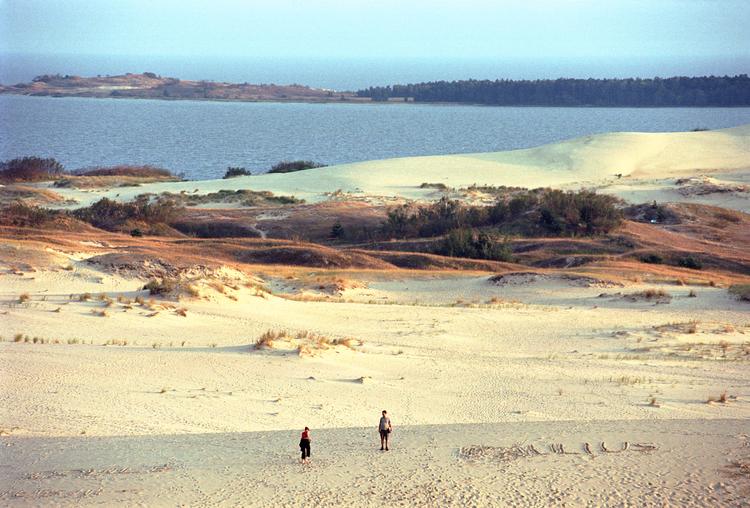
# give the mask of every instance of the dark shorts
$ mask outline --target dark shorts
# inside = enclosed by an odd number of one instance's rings
[[[389,434],[389,431],[387,430],[379,430],[381,438],[387,438]]]

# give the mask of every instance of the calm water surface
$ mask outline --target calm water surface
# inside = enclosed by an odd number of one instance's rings
[[[648,109],[593,108],[527,108],[404,104],[321,104],[253,103],[0,96],[0,160],[27,155],[56,157],[69,169],[121,163],[152,164],[168,168],[192,179],[219,178],[228,166],[242,166],[255,171],[263,171],[280,160],[310,159],[330,164],[403,156],[493,151],[530,147],[587,134],[616,131],[686,131],[697,127],[721,128],[750,123],[750,108],[670,108]]]

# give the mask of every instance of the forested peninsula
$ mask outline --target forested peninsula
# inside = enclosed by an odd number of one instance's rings
[[[706,107],[750,106],[750,79],[747,74],[732,76],[607,79],[504,80],[470,80],[425,82],[413,84],[371,87],[357,92],[358,96],[376,101],[402,100],[420,102],[469,103],[502,106],[593,106],[616,107]]]
[[[54,74],[38,76],[28,83],[0,86],[0,94],[65,97],[129,98],[288,102],[402,102],[479,104],[496,106],[639,107],[723,107],[750,106],[750,77],[746,74],[730,76],[606,79],[505,80],[478,80],[440,81],[401,85],[376,86],[354,92],[315,88],[298,84],[282,85],[183,80],[146,72],[139,74],[88,77]]]

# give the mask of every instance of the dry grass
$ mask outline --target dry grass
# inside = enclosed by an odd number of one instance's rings
[[[217,281],[212,281],[207,285],[219,293],[224,294],[226,294],[226,287],[224,283]]]
[[[91,313],[96,316],[101,317],[108,317],[108,314],[106,310],[100,310],[92,309]]]
[[[282,344],[290,349],[296,349],[300,356],[310,356],[316,353],[341,346],[353,350],[363,344],[361,340],[349,337],[343,338],[331,338],[306,330],[300,331],[294,334],[284,330],[267,330],[255,341],[254,346],[255,350],[281,348]]]
[[[671,301],[672,297],[669,293],[662,289],[656,289],[650,288],[643,291],[632,293],[623,296],[630,301],[637,301],[641,300],[661,302],[665,303]]]
[[[698,325],[701,323],[697,320],[691,320],[686,322],[680,322],[666,323],[668,324],[654,326],[653,329],[654,330],[661,333],[670,332],[675,333],[696,334],[698,331]]]
[[[90,293],[86,292],[79,295],[78,298],[79,301],[82,302],[88,301],[92,299],[92,295]]]
[[[618,377],[610,376],[608,379],[609,382],[618,384],[619,385],[634,385],[639,384],[652,383],[653,379],[640,376],[631,376],[626,375]]]
[[[183,317],[187,317],[187,309],[183,307],[181,307],[177,309],[176,308],[175,313],[178,315]]]
[[[731,396],[727,396],[727,392],[726,390],[717,396],[709,396],[706,402],[706,403],[710,404],[711,403],[720,403],[725,404]]]
[[[286,331],[281,331],[267,330],[257,339],[254,345],[254,349],[273,349],[274,345],[274,341],[276,341],[286,336]]]
[[[18,299],[18,303],[22,304],[27,302],[29,301],[31,297],[30,297],[29,293],[23,293],[19,295]]]

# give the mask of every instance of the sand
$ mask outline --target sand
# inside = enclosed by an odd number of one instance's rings
[[[368,506],[384,498],[397,505],[450,505],[510,503],[635,504],[736,505],[748,481],[733,481],[725,469],[744,456],[742,433],[750,411],[747,361],[739,357],[750,333],[747,306],[729,297],[724,288],[668,286],[672,299],[667,305],[622,298],[652,285],[637,284],[584,287],[578,282],[553,277],[519,278],[498,285],[487,276],[374,277],[366,286],[346,290],[337,302],[304,302],[240,291],[237,300],[183,301],[187,317],[113,305],[105,318],[90,314],[102,303],[70,301],[68,292],[105,291],[111,296],[137,294],[134,282],[109,274],[96,283],[81,260],[75,270],[3,276],[3,302],[12,299],[10,289],[30,292],[31,302],[3,309],[4,339],[22,332],[61,344],[0,342],[3,445],[8,447],[0,484],[0,499],[13,505],[92,504],[308,506],[311,495],[320,506]],[[580,454],[584,443],[654,442],[660,451],[617,455],[520,457],[509,465],[493,457],[476,463],[459,458],[461,446],[509,447],[517,443],[536,443],[540,450],[557,441]],[[267,329],[311,330],[329,337],[355,336],[365,342],[353,349],[339,347],[301,358],[292,350],[254,350],[254,339]],[[381,409],[388,408],[397,430],[393,454],[381,458],[374,429]],[[308,424],[316,437],[312,467],[295,464],[296,432]],[[700,324],[697,334],[667,327],[693,320]],[[732,397],[728,403],[705,403],[725,391]],[[112,341],[128,341],[128,346],[103,345]],[[575,488],[581,475],[590,487]],[[704,436],[697,448],[692,435]],[[719,344],[728,342],[728,358]],[[392,489],[390,476],[401,478]]]
[[[249,267],[247,275],[273,289],[270,293],[242,286],[225,294],[139,305],[132,302],[137,295],[149,299],[141,278],[111,273],[85,261],[108,247],[83,241],[79,247],[26,253],[29,267],[19,272],[3,266],[0,276],[0,447],[0,503],[11,506],[383,506],[634,506],[746,506],[750,491],[748,430],[750,414],[750,307],[730,296],[725,287],[610,277],[594,280],[550,272],[505,276],[481,272],[342,271],[346,288],[333,296],[314,289],[315,270]],[[677,179],[711,174],[709,183],[747,178],[750,126],[722,131],[668,134],[611,134],[502,154],[402,159],[224,181],[153,184],[100,192],[61,190],[66,196],[87,201],[103,195],[200,188],[200,192],[258,183],[273,191],[324,200],[326,191],[359,189],[368,196],[424,197],[435,191],[416,189],[423,180],[459,186],[472,183],[573,185],[591,180],[621,195],[672,192],[676,201],[727,199],[727,194],[684,194]],[[325,348],[299,338],[309,349],[299,356],[294,343],[279,341],[273,349],[255,349],[254,342],[269,329],[327,337]],[[388,409],[395,427],[392,452],[379,452],[376,429],[380,410]],[[296,441],[305,424],[313,429],[313,457],[310,465],[298,464]],[[290,273],[309,282],[306,292],[293,294]],[[637,295],[647,289],[664,290],[670,298],[647,299]],[[747,197],[734,193],[735,207],[742,209]],[[550,446],[560,443],[568,453],[556,453]],[[110,305],[96,297],[102,292],[113,300]],[[347,347],[331,341],[355,338]],[[87,291],[92,300],[78,300]]]
[[[293,195],[310,203],[328,199],[337,191],[350,198],[378,199],[396,196],[411,199],[434,199],[435,189],[419,189],[421,183],[439,183],[458,189],[473,185],[537,187],[546,186],[572,188],[591,187],[603,189],[613,186],[613,193],[626,197],[629,192],[651,192],[650,197],[668,197],[652,193],[657,189],[669,192],[679,176],[725,174],[728,179],[747,179],[750,168],[750,125],[713,131],[666,133],[613,133],[594,135],[529,149],[490,153],[414,157],[369,161],[309,170],[288,174],[269,174],[228,179],[144,184],[136,187],[121,187],[105,190],[54,189],[64,198],[76,200],[80,207],[103,197],[128,200],[142,193],[179,192],[202,194],[223,190],[251,189],[258,191],[270,191],[278,195]],[[749,199],[747,193],[733,207],[747,211]],[[681,201],[691,201],[683,196]]]

